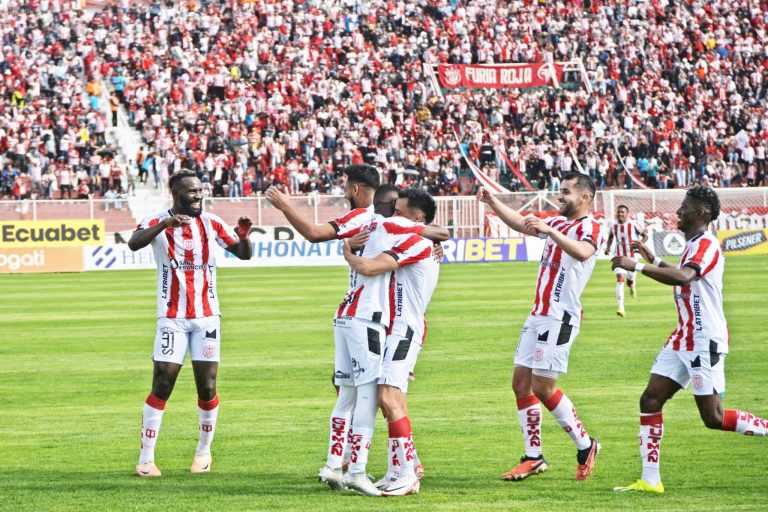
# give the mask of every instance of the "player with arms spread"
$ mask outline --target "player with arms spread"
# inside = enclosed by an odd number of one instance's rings
[[[624,205],[618,205],[616,212],[616,221],[611,224],[604,254],[609,255],[613,241],[616,241],[615,256],[626,256],[636,261],[635,252],[631,244],[639,239],[643,244],[648,238],[647,230],[640,228],[636,222],[628,219],[629,208]],[[616,289],[616,294],[618,306],[617,315],[621,317],[625,317],[624,300],[624,287],[625,277],[632,297],[636,299],[636,278],[634,272],[628,272],[620,267],[614,269],[617,278]]]
[[[725,390],[724,362],[729,351],[729,333],[723,309],[723,278],[725,262],[717,237],[706,228],[718,217],[720,209],[719,198],[714,190],[708,187],[696,186],[689,189],[678,211],[678,228],[684,233],[687,243],[677,266],[669,264],[657,257],[643,244],[635,242],[634,247],[650,264],[637,263],[626,256],[615,256],[612,261],[613,267],[641,273],[659,282],[673,287],[673,296],[679,319],[678,324],[659,353],[653,365],[647,386],[640,398],[640,451],[642,463],[642,476],[638,481],[625,487],[615,487],[614,491],[642,491],[656,493],[664,493],[659,470],[661,443],[664,434],[662,409],[665,403],[690,383],[700,415],[706,427],[717,430],[732,431],[747,435],[764,436],[768,435],[768,420],[737,410],[722,410],[721,397]]]
[[[216,390],[217,369],[220,358],[220,314],[216,284],[216,267],[214,241],[239,258],[251,259],[252,247],[248,237],[252,221],[246,217],[239,218],[236,234],[217,216],[202,211],[202,184],[193,171],[182,170],[170,176],[169,185],[173,199],[172,209],[143,219],[127,244],[134,252],[152,243],[158,270],[158,317],[153,356],[154,366],[152,389],[144,405],[142,421],[142,443],[136,474],[143,477],[160,477],[161,473],[154,461],[154,451],[164,410],[184,361],[186,354],[190,353],[198,397],[200,436],[190,472],[205,473],[211,469],[210,447],[215,432],[219,401]]]
[[[344,244],[344,255],[353,270],[364,276],[380,276],[395,273],[395,295],[390,312],[391,326],[386,338],[381,375],[378,381],[379,404],[388,421],[389,439],[387,474],[375,485],[385,496],[416,494],[421,486],[415,470],[414,444],[407,409],[407,394],[410,373],[414,367],[426,336],[426,310],[437,284],[440,264],[432,257],[432,242],[412,232],[419,223],[432,223],[436,210],[435,200],[422,190],[411,188],[400,191],[394,207],[394,218],[379,217],[374,220],[375,226],[368,243],[378,246],[384,250],[372,258],[355,255],[348,244]]]
[[[517,231],[547,238],[539,267],[534,306],[522,330],[515,356],[512,386],[517,400],[518,416],[524,438],[525,454],[517,466],[502,476],[503,480],[520,480],[545,471],[548,465],[542,454],[541,419],[541,401],[554,416],[559,425],[567,432],[577,447],[577,463],[576,480],[585,480],[592,473],[596,457],[600,449],[600,443],[588,435],[571,401],[557,386],[558,376],[567,372],[569,351],[580,329],[582,314],[580,296],[594,268],[597,248],[602,244],[600,225],[588,214],[595,192],[595,184],[589,176],[578,173],[567,173],[562,180],[560,194],[560,215],[546,220],[533,216],[524,217],[504,204],[484,187],[479,190],[478,199],[491,207],[503,222]]]

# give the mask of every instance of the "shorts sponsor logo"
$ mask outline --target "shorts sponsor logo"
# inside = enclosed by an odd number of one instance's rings
[[[334,375],[335,378],[338,379],[347,379],[351,378],[351,374],[342,372],[340,371],[336,371]]]
[[[701,389],[703,385],[703,377],[699,375],[694,375],[692,378],[692,386],[696,389]]]
[[[544,351],[541,349],[537,348],[535,351],[534,356],[534,360],[536,361],[540,361],[543,359]]]
[[[161,350],[162,354],[166,356],[170,356],[174,354],[174,332],[170,331],[164,331],[162,334],[162,339]]]
[[[365,373],[365,370],[355,358],[352,358],[352,370],[355,379],[359,379],[361,375],[361,374]]]
[[[214,345],[210,344],[206,344],[203,350],[203,354],[206,358],[210,358],[209,359],[214,357],[216,353],[216,348]]]

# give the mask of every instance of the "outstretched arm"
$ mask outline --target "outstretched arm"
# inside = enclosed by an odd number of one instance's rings
[[[477,196],[478,201],[488,204],[491,208],[505,224],[517,231],[522,233],[533,234],[525,230],[524,222],[525,218],[519,213],[513,209],[505,205],[494,195],[484,187],[480,187]]]
[[[381,253],[372,259],[359,256],[354,254],[348,242],[345,240],[343,244],[343,254],[346,260],[352,269],[359,274],[369,276],[376,275],[395,270],[398,268],[398,263],[392,256],[387,253]]]
[[[290,224],[295,229],[307,240],[314,243],[336,239],[336,232],[331,224],[327,223],[318,225],[308,221],[301,216],[290,204],[290,197],[275,187],[270,187],[266,192],[266,196],[270,203],[283,213]]]
[[[644,264],[641,269],[641,273],[663,284],[674,286],[685,286],[689,284],[698,277],[698,273],[693,267],[685,266],[682,268],[678,268],[662,262],[665,266],[659,266],[651,264]],[[612,259],[612,268],[622,268],[629,271],[635,271],[638,264],[629,258],[624,256],[617,256]]]
[[[185,215],[177,214],[144,229],[137,229],[132,235],[128,243],[128,247],[133,251],[141,249],[148,245],[161,233],[169,227],[178,227],[183,225],[187,225],[191,223],[191,218]]]
[[[676,267],[662,260],[658,259],[658,262],[656,257],[648,247],[641,242],[636,241],[631,243],[631,247],[634,251],[639,252],[644,259],[649,263],[652,263],[657,266],[663,268],[671,267],[672,268]]]

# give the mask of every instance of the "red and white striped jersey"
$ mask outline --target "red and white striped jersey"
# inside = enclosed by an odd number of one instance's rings
[[[356,208],[341,217],[329,222],[336,232],[336,239],[342,239],[349,238],[359,233],[363,225],[368,225],[375,214],[373,204],[366,208]]]
[[[635,257],[635,253],[631,248],[632,242],[641,240],[643,231],[633,220],[628,220],[622,224],[617,221],[611,222],[610,232],[613,236],[615,244],[613,253],[617,256],[622,256]]]
[[[200,318],[220,315],[219,303],[216,288],[216,269],[214,240],[224,249],[238,242],[234,232],[222,219],[213,214],[203,212],[199,217],[193,217],[191,224],[175,228],[168,228],[151,242],[158,269],[157,277],[158,283],[158,318]],[[145,229],[173,216],[169,210],[146,218],[139,224],[138,229]]]
[[[375,215],[374,210],[374,205],[364,208],[356,208],[341,217],[329,222],[336,233],[336,239],[340,239],[350,238],[359,233],[363,227],[369,224]],[[350,268],[349,273],[349,286],[351,289],[357,279],[357,273]]]
[[[420,236],[424,225],[414,223],[407,219],[400,217],[386,218],[376,214],[367,225],[362,226],[361,230],[371,232],[371,236],[362,249],[361,256],[367,258],[374,258],[386,250],[395,256],[401,268],[431,257],[431,244]],[[373,276],[354,275],[354,279],[334,318],[353,317],[383,324],[390,329],[393,321],[396,305],[396,281],[394,272],[388,272]]]
[[[426,314],[427,309],[438,282],[440,265],[432,256],[432,242],[417,235],[413,234],[408,237],[414,244],[410,261],[398,253],[395,246],[389,250],[385,251],[397,261],[399,267],[395,274],[396,284],[394,310],[390,313],[393,319],[389,334],[403,337],[423,345],[427,333]]]
[[[580,327],[582,310],[580,297],[590,277],[596,261],[597,248],[603,244],[602,234],[599,223],[590,215],[571,221],[562,216],[548,218],[546,223],[572,239],[588,242],[596,248],[595,253],[585,261],[581,262],[568,255],[551,238],[547,238],[540,263],[535,295],[535,300],[531,315],[550,316],[576,327]]]
[[[668,338],[667,343],[674,350],[691,351],[701,349],[710,350],[714,348],[717,353],[728,353],[729,345],[728,329],[723,309],[722,288],[725,261],[717,237],[709,231],[694,237],[688,241],[677,268],[690,267],[697,271],[698,277],[687,286],[675,286],[673,290],[675,304],[678,315],[678,325]]]

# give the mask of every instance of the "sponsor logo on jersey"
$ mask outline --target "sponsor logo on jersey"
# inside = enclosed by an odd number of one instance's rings
[[[694,322],[696,326],[696,331],[702,331],[702,318],[701,303],[701,299],[699,295],[693,294],[693,302]]]
[[[161,273],[162,273],[161,290],[162,298],[165,299],[168,297],[168,277],[170,269],[167,265],[163,263]]]
[[[397,316],[400,317],[402,316],[403,296],[403,287],[401,283],[397,283],[396,292],[396,304]]]
[[[560,297],[565,278],[565,270],[564,268],[560,270],[553,295],[554,295],[553,302],[560,302]]]

